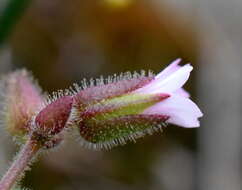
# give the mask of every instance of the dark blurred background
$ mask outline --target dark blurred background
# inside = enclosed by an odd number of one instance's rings
[[[185,87],[191,94],[194,101],[198,103],[204,113],[200,129],[184,129],[173,126],[167,127],[164,132],[140,139],[135,144],[131,143],[105,152],[97,152],[84,149],[71,136],[62,147],[43,156],[33,167],[22,182],[23,186],[37,190],[69,190],[73,189],[82,190],[112,189],[123,190],[241,190],[241,82],[242,24],[241,20],[242,12],[242,1],[234,0],[229,1],[219,0],[70,0],[0,0],[0,74],[19,68],[24,68],[30,69],[45,91],[50,92],[61,88],[68,88],[73,82],[77,82],[84,78],[98,77],[102,75],[106,76],[115,73],[145,69],[151,69],[157,73],[178,57],[182,58],[184,63],[191,62],[194,67],[191,77]],[[1,173],[5,170],[15,151],[16,147],[8,136],[2,135],[0,141],[0,169]]]

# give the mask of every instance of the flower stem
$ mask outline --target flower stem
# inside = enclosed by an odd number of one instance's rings
[[[18,155],[17,154],[17,159],[13,162],[11,166],[3,177],[0,182],[0,190],[10,190],[13,185],[18,181],[24,172],[28,167],[28,166],[33,158],[37,153],[40,150],[41,146],[40,146],[34,141],[30,139],[26,142],[26,143],[22,148]]]

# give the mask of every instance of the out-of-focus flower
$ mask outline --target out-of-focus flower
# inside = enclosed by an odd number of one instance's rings
[[[109,6],[113,8],[122,8],[127,6],[134,2],[134,0],[103,0],[103,4],[104,3]]]
[[[1,82],[1,86],[2,100],[1,101],[3,105],[3,111],[2,109],[3,116],[2,120],[4,124],[8,131],[13,135],[22,136],[20,135],[25,135],[29,132],[32,118],[34,115],[40,108],[43,103],[43,99],[40,88],[38,86],[34,81],[29,73],[25,70],[20,70],[22,71],[17,71],[9,74],[4,77]]]
[[[199,123],[198,118],[202,116],[200,109],[189,99],[189,95],[182,87],[189,77],[192,67],[188,64],[182,67],[177,64],[181,61],[177,60],[156,76],[150,73],[147,77],[145,73],[132,75],[129,73],[109,79],[106,85],[103,80],[99,78],[97,87],[93,85],[80,91],[74,98],[74,103],[73,120],[78,125],[82,144],[87,147],[96,149],[107,148],[120,144],[124,144],[128,140],[134,140],[146,134],[151,134],[169,123],[175,124],[184,127],[198,127]]]
[[[0,83],[1,87],[1,103],[3,108],[1,121],[3,125],[11,135],[17,137],[18,142],[22,143],[22,140],[26,140],[29,136],[34,139],[47,148],[51,148],[55,146],[61,142],[62,138],[62,134],[58,135],[64,128],[69,118],[72,107],[72,96],[70,96],[61,91],[52,94],[55,96],[47,98],[43,96],[40,89],[29,73],[25,70],[19,70],[21,71],[16,71],[7,75],[2,79]]]

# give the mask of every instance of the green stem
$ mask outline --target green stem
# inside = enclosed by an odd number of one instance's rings
[[[11,167],[9,168],[7,172],[3,177],[0,182],[0,190],[10,190],[13,186],[21,177],[24,172],[28,167],[32,160],[38,152],[40,150],[40,146],[34,141],[32,140],[28,140],[19,153],[16,160],[12,163]]]

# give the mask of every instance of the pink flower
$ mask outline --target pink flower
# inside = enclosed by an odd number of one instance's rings
[[[75,109],[72,112],[72,118],[74,122],[79,129],[82,144],[87,147],[97,149],[110,148],[119,144],[123,144],[128,140],[134,140],[147,134],[151,134],[169,123],[188,128],[195,127],[199,127],[199,123],[198,118],[203,116],[200,110],[189,98],[189,94],[182,87],[188,79],[191,71],[193,69],[191,65],[179,66],[180,59],[175,61],[162,72],[155,76],[150,73],[147,77],[144,72],[133,75],[129,73],[117,76],[105,83],[99,79],[95,82],[92,81],[90,86],[78,91],[74,98],[73,104]]]
[[[192,127],[199,127],[200,125],[198,118],[202,117],[203,115],[199,108],[193,101],[189,99],[189,95],[182,87],[188,79],[193,68],[189,63],[183,66],[178,65],[181,59],[177,59],[172,63],[165,69],[155,77],[155,79],[148,84],[139,89],[136,90],[132,93],[145,94],[152,94],[161,93],[168,94],[171,96],[164,100],[159,102],[152,106],[144,110],[143,114],[152,114],[165,115],[169,116],[168,123],[174,124],[183,127],[191,128]]]
[[[20,135],[29,135],[36,140],[40,141],[47,148],[52,147],[61,142],[65,129],[69,129],[78,128],[82,144],[87,147],[96,149],[109,148],[120,144],[124,144],[127,140],[133,140],[161,129],[169,123],[188,128],[196,127],[200,126],[198,118],[202,117],[202,113],[195,103],[189,99],[189,93],[182,88],[185,83],[188,79],[193,68],[191,65],[187,64],[183,66],[179,66],[180,59],[178,59],[156,76],[150,73],[146,76],[145,72],[131,74],[130,72],[125,73],[104,79],[90,80],[89,84],[84,82],[82,88],[77,87],[77,92],[73,93],[61,91],[53,94],[55,98],[50,98],[47,104],[44,104],[44,98],[39,89],[36,87],[26,71],[16,72],[9,75],[6,80],[6,99],[5,103],[6,109],[5,119],[9,130],[12,133]]]

